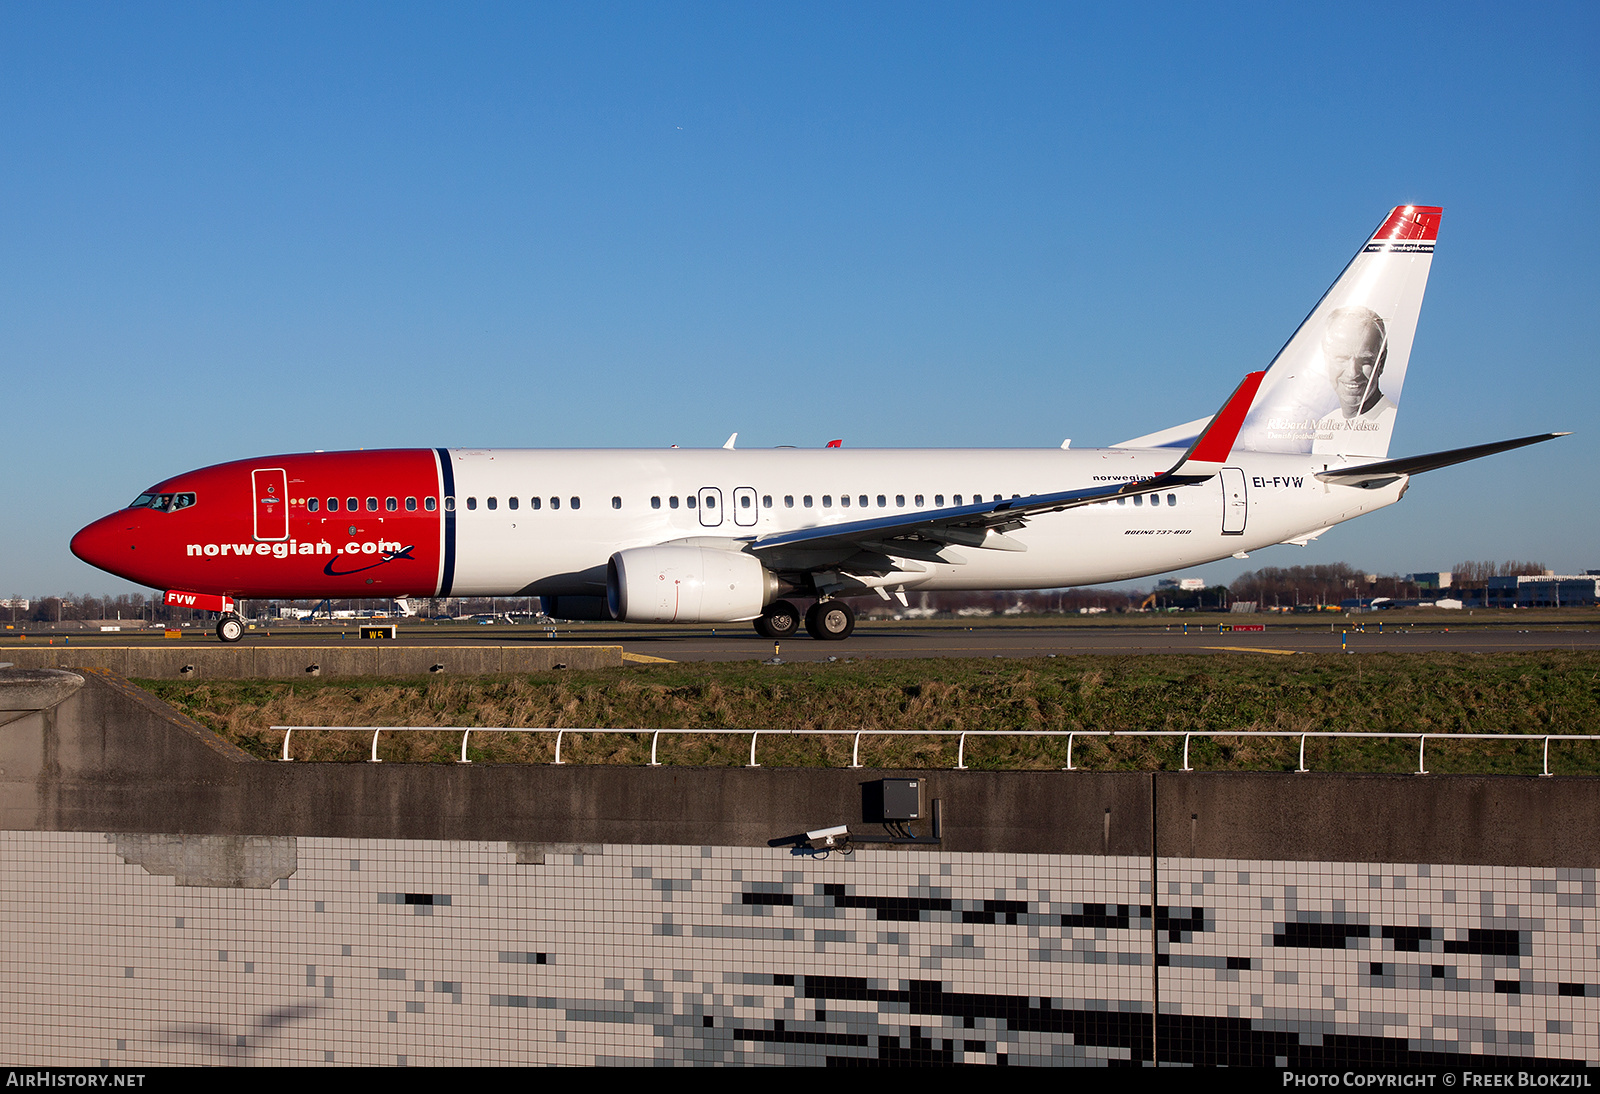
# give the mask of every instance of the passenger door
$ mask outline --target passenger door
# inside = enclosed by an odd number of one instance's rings
[[[259,469],[252,471],[252,481],[254,521],[254,538],[259,541],[280,541],[288,539],[288,506],[285,470],[281,468],[271,469]]]
[[[1226,535],[1242,535],[1245,531],[1247,519],[1247,504],[1246,481],[1244,472],[1240,468],[1223,467],[1219,475],[1223,496],[1222,533]]]

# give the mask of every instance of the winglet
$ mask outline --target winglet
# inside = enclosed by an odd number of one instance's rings
[[[1233,446],[1265,374],[1264,370],[1250,373],[1242,381],[1171,472],[1175,474],[1212,474],[1229,458]]]

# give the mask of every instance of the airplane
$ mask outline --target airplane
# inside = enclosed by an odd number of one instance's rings
[[[779,639],[804,629],[817,640],[844,640],[856,626],[849,598],[869,594],[906,603],[906,591],[1033,589],[1118,581],[1171,571],[1279,544],[1306,545],[1333,526],[1400,501],[1415,474],[1566,435],[1550,433],[1395,460],[1387,455],[1442,213],[1439,207],[1408,205],[1393,208],[1265,370],[1248,374],[1215,415],[1104,448],[963,450],[735,449],[597,450],[411,449],[281,455],[223,463],[168,478],[74,535],[70,548],[82,561],[164,592],[166,604],[218,612],[216,635],[226,643],[244,636],[235,600],[538,595],[553,618],[655,623],[753,622],[758,634]]]

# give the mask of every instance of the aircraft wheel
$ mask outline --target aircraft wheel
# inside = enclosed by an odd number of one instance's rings
[[[807,631],[815,640],[843,640],[852,633],[855,625],[855,613],[845,602],[834,600],[818,602],[807,611],[805,621]]]
[[[779,639],[790,637],[798,631],[801,625],[801,617],[797,608],[789,602],[780,600],[772,603],[763,610],[761,622],[765,626],[759,630],[766,638]]]
[[[237,615],[225,614],[217,621],[216,634],[219,640],[225,643],[232,643],[240,641],[244,633],[244,626],[242,621]]]

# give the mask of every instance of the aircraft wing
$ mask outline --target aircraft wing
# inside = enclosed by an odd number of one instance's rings
[[[1265,372],[1248,374],[1207,427],[1171,469],[1146,480],[1056,492],[801,529],[756,537],[748,548],[757,554],[794,550],[828,552],[850,549],[931,559],[946,545],[1021,551],[1027,546],[1004,535],[1025,526],[1029,518],[1121,497],[1154,493],[1211,479],[1226,460]]]
[[[1340,485],[1374,488],[1387,484],[1402,476],[1420,473],[1569,435],[1565,432],[1536,435],[1510,440],[1344,468],[1338,468],[1318,473],[1314,476],[1322,481]]]

